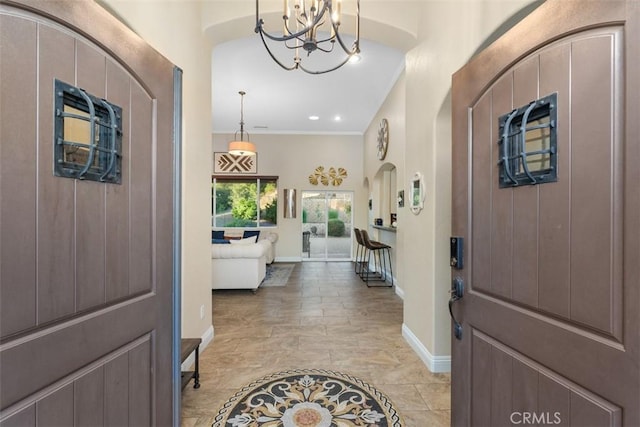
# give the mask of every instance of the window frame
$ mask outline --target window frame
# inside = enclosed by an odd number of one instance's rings
[[[279,205],[279,193],[278,189],[279,183],[279,176],[268,176],[256,175],[252,176],[222,175],[212,175],[212,228],[218,229],[225,228],[250,229],[272,229],[278,227],[278,218],[277,209]],[[255,226],[240,226],[218,225],[216,222],[217,211],[216,210],[216,200],[217,192],[216,183],[225,182],[248,183],[255,183],[257,188],[256,195],[256,206],[257,204]],[[276,185],[276,195],[275,199],[276,205],[276,212],[275,223],[272,225],[261,225],[261,215],[260,202],[261,186],[264,182],[262,181],[273,181]]]

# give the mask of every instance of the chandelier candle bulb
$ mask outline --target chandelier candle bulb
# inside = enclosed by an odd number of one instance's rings
[[[283,11],[283,36],[288,36],[287,29],[288,20],[290,16],[290,11],[288,3],[288,0],[284,0]]]

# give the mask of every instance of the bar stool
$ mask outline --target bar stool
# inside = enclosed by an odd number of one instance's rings
[[[354,228],[354,232],[356,239],[357,245],[356,249],[355,266],[354,270],[356,274],[361,275],[363,268],[364,258],[366,254],[366,249],[363,242],[361,234],[361,230],[357,228]]]
[[[367,251],[367,259],[364,264],[366,268],[366,275],[363,271],[360,276],[370,288],[369,281],[378,281],[387,282],[387,277],[386,260],[388,257],[389,265],[389,273],[391,276],[391,282],[388,286],[393,286],[393,278],[390,253],[391,246],[375,241],[370,241],[367,230],[360,230],[361,238]],[[373,276],[370,278],[370,259],[373,252],[374,266]],[[385,258],[385,250],[387,256]]]

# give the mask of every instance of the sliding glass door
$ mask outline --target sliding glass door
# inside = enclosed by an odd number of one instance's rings
[[[353,192],[323,191],[302,191],[302,198],[302,254],[303,260],[344,261],[352,259],[352,210]]]

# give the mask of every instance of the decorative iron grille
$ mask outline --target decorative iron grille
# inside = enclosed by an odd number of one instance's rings
[[[121,184],[122,157],[122,108],[90,94],[80,88],[75,87],[55,79],[54,158],[54,172],[56,176]]]
[[[499,118],[499,126],[500,138],[498,145],[499,187],[503,188],[544,183],[557,181],[557,93],[554,93],[504,115]]]

